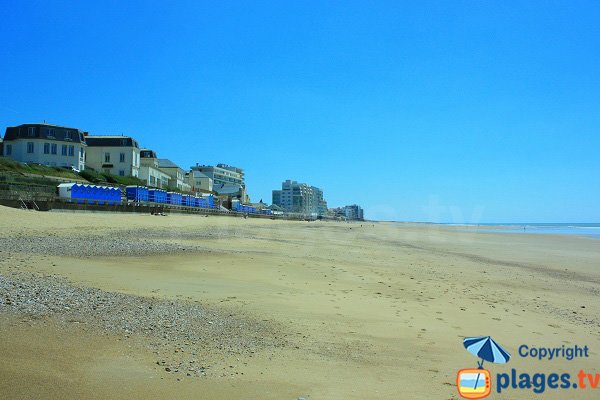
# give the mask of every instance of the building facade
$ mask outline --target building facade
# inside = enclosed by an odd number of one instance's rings
[[[191,169],[202,173],[212,179],[214,186],[222,185],[235,184],[242,186],[245,186],[244,173],[243,169],[225,164],[220,163],[215,166],[197,165]]]
[[[137,141],[131,137],[125,136],[95,136],[86,135],[87,151],[86,165],[99,172],[104,172],[114,175],[139,177],[140,161],[140,149]]]
[[[170,176],[169,183],[169,187],[183,191],[187,192],[191,191],[191,186],[186,182],[185,177],[185,171],[180,167],[171,161],[167,159],[158,159],[158,167],[162,172]]]
[[[359,206],[355,204],[353,205],[349,205],[344,207],[344,215],[346,219],[353,220],[364,220],[364,213],[363,209]]]
[[[159,169],[158,159],[155,152],[148,149],[140,149],[140,160],[139,179],[144,180],[148,186],[164,189],[168,189],[169,185],[170,176]]]
[[[198,167],[192,167],[188,175],[188,182],[190,185],[193,192],[213,192],[213,180],[208,176],[202,172],[201,172],[196,169]]]
[[[243,204],[247,204],[250,200],[246,190],[245,177],[243,169],[225,164],[220,163],[215,166],[197,165],[192,167],[192,171],[196,171],[208,177],[212,182],[212,190],[219,195],[239,199]]]
[[[287,180],[282,183],[282,190],[273,190],[272,195],[272,203],[282,208],[288,212],[297,213],[309,216],[317,217],[326,215],[327,211],[327,204],[323,196],[323,191],[316,187],[304,183],[300,183],[296,181]]]
[[[25,124],[7,128],[3,140],[3,146],[2,155],[23,163],[35,163],[48,166],[69,167],[82,171],[85,167],[86,153],[87,149],[85,132],[78,129],[43,123],[41,124]]]

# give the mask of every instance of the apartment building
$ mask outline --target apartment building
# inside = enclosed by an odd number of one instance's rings
[[[215,166],[199,165],[192,167],[192,171],[198,172],[209,178],[212,182],[212,190],[219,195],[227,197],[237,198],[244,204],[248,203],[250,200],[246,190],[245,177],[244,170],[240,168],[221,163],[220,163]]]
[[[355,205],[350,205],[343,207],[345,219],[346,218],[350,220],[364,220],[364,212],[362,208],[358,205],[354,204]]]
[[[317,187],[291,180],[282,181],[282,190],[273,190],[272,195],[272,203],[280,207],[289,212],[298,213],[314,217],[326,215],[327,209],[327,204],[323,196],[323,191]]]

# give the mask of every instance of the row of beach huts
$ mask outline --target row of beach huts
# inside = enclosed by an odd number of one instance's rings
[[[156,188],[150,188],[143,186],[127,186],[124,191],[118,187],[100,186],[88,184],[72,183],[63,183],[58,185],[57,190],[58,197],[62,201],[83,204],[108,205],[121,205],[125,203],[134,205],[149,204],[186,207],[206,209],[217,209],[220,207],[215,204],[213,195],[183,194]],[[236,204],[231,211],[246,214],[258,214],[269,215],[273,212],[268,209],[258,210],[254,207],[240,204]]]

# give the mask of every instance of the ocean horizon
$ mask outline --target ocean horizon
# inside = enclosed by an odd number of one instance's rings
[[[470,223],[442,223],[439,225],[454,226],[466,226],[465,230],[479,232],[512,233],[533,234],[575,235],[596,238],[600,238],[600,223],[480,223],[476,224]]]

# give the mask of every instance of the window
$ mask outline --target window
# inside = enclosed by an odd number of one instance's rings
[[[54,138],[55,136],[55,129],[52,128],[48,130],[48,137],[50,137]]]
[[[119,176],[125,176],[125,171],[124,170],[120,170],[119,172]]]
[[[51,143],[51,154],[56,155],[57,153],[57,144],[53,143],[52,145]]]
[[[65,134],[65,140],[70,140],[72,139],[72,135],[71,131],[66,130],[64,136]]]
[[[110,153],[106,152],[104,156],[105,163],[110,163]]]
[[[11,155],[12,151],[12,146],[11,144],[7,144],[6,147],[6,155]]]
[[[63,156],[67,156],[67,145],[62,145],[61,151],[61,155]]]
[[[49,154],[50,152],[50,144],[48,143],[44,143],[44,154]]]
[[[34,127],[28,127],[28,136],[30,137],[34,137],[36,132],[36,128]]]
[[[34,143],[32,142],[28,142],[27,145],[27,153],[34,153]]]
[[[74,145],[69,145],[68,150],[69,157],[70,156],[74,156]]]
[[[120,161],[121,163],[125,162],[125,153],[120,153]]]

